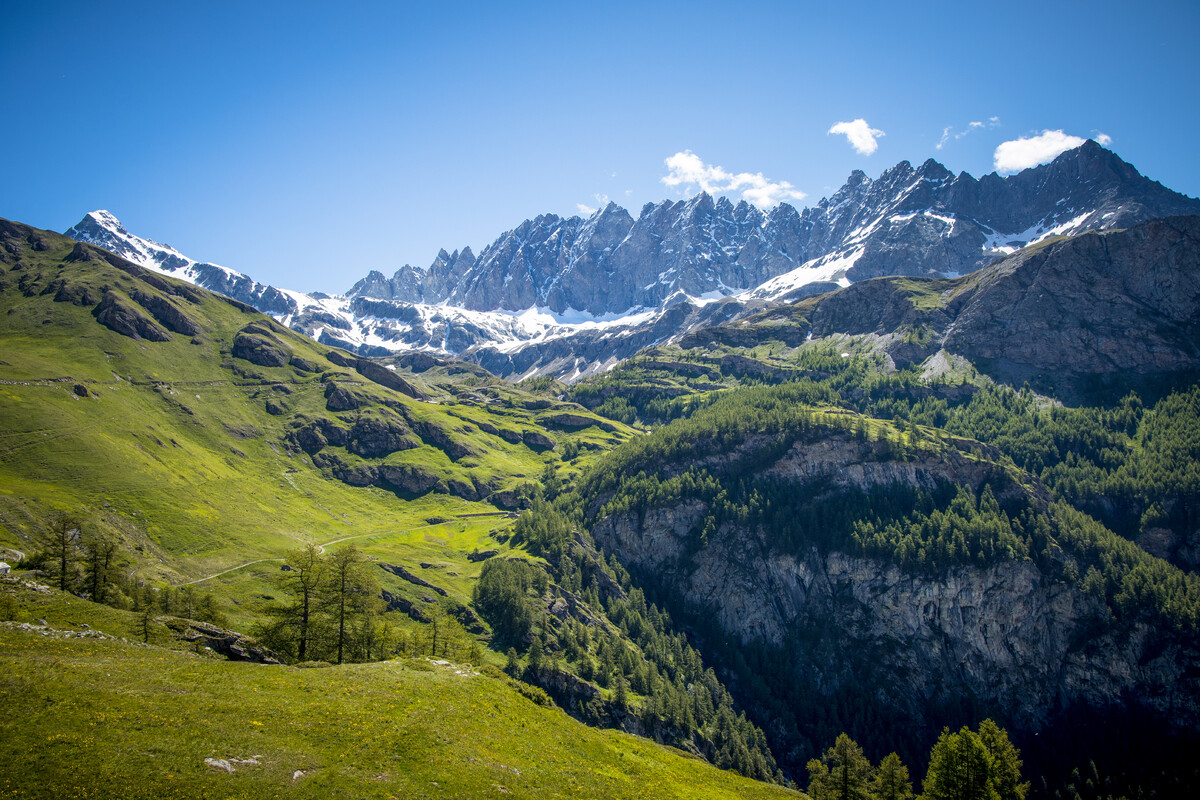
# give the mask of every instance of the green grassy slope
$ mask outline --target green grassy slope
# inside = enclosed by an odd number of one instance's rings
[[[46,232],[4,222],[0,272],[0,543],[26,552],[48,515],[66,511],[118,536],[142,578],[174,583],[192,580],[251,561],[276,558],[299,544],[347,540],[428,542],[428,519],[497,511],[475,497],[517,489],[549,468],[572,471],[546,443],[577,447],[583,455],[628,437],[624,426],[552,427],[563,408],[542,408],[529,395],[470,374],[470,387],[406,377],[431,399],[421,402],[370,380],[328,350],[237,304],[133,267],[101,251]],[[152,325],[156,303],[172,306],[196,333],[171,332],[159,325],[166,342],[122,335],[97,318],[109,296]],[[311,453],[297,445],[297,430],[323,423],[348,435],[377,423],[403,433],[403,442],[329,445]],[[370,476],[384,466],[405,466],[426,476],[433,487],[407,493]],[[266,341],[282,358],[247,360],[239,340]],[[333,385],[359,407],[337,410],[327,397]],[[473,522],[472,548],[484,532]],[[596,421],[576,406],[569,412]],[[526,433],[546,438],[526,444]],[[441,545],[457,553],[459,543]]]
[[[534,704],[496,673],[416,658],[318,670],[238,664],[112,638],[76,637],[85,622],[94,630],[129,638],[136,616],[49,592],[33,592],[7,579],[0,583],[0,600],[17,620],[0,625],[0,797],[36,798],[359,797],[553,797],[670,798],[797,797],[794,792],[741,778],[641,738],[583,727],[559,710]],[[40,616],[55,630],[20,629]],[[205,759],[228,760],[234,772],[206,765]]]

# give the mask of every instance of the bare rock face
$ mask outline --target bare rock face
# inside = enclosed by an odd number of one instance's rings
[[[533,430],[526,430],[522,435],[522,439],[525,444],[532,449],[539,450],[553,450],[557,447],[554,440],[542,432]]]
[[[374,382],[415,399],[423,399],[427,396],[404,378],[380,364],[366,359],[358,359],[355,365],[356,370],[363,376]]]
[[[367,403],[359,394],[330,379],[326,384],[325,395],[327,408],[331,411],[345,411],[357,409]]]
[[[365,457],[379,457],[395,452],[414,448],[420,446],[404,423],[397,418],[387,417],[361,416],[355,422],[349,432],[346,447],[349,451]]]
[[[277,654],[248,637],[235,631],[223,629],[208,623],[187,619],[168,617],[160,619],[178,638],[199,647],[206,647],[232,661],[245,661],[254,663],[279,665],[284,663]]]
[[[171,331],[190,336],[198,335],[201,331],[200,327],[178,307],[164,297],[144,292],[135,292],[130,297],[151,313],[158,322]]]
[[[137,340],[143,339],[156,342],[163,342],[170,340],[170,334],[142,312],[132,303],[124,300],[112,291],[107,291],[93,312],[98,322],[116,332]]]
[[[444,485],[439,477],[418,467],[410,465],[392,465],[384,464],[379,467],[379,476],[383,484],[388,488],[401,491],[411,495],[420,495],[440,487],[444,491]]]
[[[232,355],[263,367],[278,367],[288,365],[290,354],[286,347],[265,327],[257,323],[252,323],[241,330],[234,338]]]

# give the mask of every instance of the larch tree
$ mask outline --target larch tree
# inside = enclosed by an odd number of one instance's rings
[[[992,769],[991,773],[992,783],[1001,800],[1024,800],[1030,786],[1029,782],[1021,783],[1021,774],[1022,761],[1018,750],[1010,741],[1005,730],[1001,728],[991,718],[983,720],[979,728],[979,738],[992,757]]]
[[[992,780],[992,758],[987,748],[976,733],[965,726],[956,734],[945,728],[931,751],[930,762],[923,785],[922,800],[1000,800]]]
[[[911,800],[913,793],[908,769],[901,761],[898,755],[894,752],[886,756],[881,761],[872,784],[872,793],[877,800]]]
[[[339,550],[327,559],[325,578],[323,604],[328,613],[335,628],[334,635],[337,664],[343,663],[349,636],[354,632],[354,619],[369,615],[371,601],[379,591],[378,585],[370,571],[370,561],[352,545]]]
[[[118,551],[117,543],[111,537],[99,532],[95,532],[83,538],[83,550],[86,584],[92,601],[100,603],[106,602],[114,564]],[[163,609],[169,613],[170,608]]]
[[[44,530],[40,538],[41,550],[44,557],[58,575],[59,588],[63,591],[69,591],[74,583],[75,565],[82,526],[78,518],[65,514],[58,514],[51,522],[48,528]]]
[[[295,601],[286,611],[286,619],[295,630],[297,661],[305,661],[313,638],[315,617],[318,610],[319,591],[325,580],[327,565],[318,546],[310,544],[288,554],[279,579],[281,586],[295,595]]]
[[[811,759],[807,766],[810,777],[808,794],[816,800],[870,800],[874,771],[860,746],[846,734],[842,733],[836,739],[834,745],[826,750],[820,759]]]

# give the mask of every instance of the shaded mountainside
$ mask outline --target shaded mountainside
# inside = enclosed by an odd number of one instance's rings
[[[1200,216],[1155,219],[1129,229],[1088,233],[1025,248],[967,277],[947,281],[889,278],[865,281],[834,293],[759,312],[725,326],[698,330],[679,339],[682,347],[747,346],[773,340],[797,343],[808,337],[873,336],[898,366],[928,361],[940,352],[965,358],[998,381],[1019,385],[1028,380],[1036,389],[1068,399],[1095,394],[1114,397],[1129,389],[1187,384],[1200,372]]]

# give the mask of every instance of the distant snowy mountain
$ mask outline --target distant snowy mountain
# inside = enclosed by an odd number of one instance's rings
[[[1129,226],[1154,217],[1200,213],[1200,201],[1176,193],[1144,177],[1115,154],[1090,141],[1046,164],[1009,177],[955,175],[932,159],[915,169],[905,160],[873,180],[856,170],[838,192],[801,212],[784,203],[769,211],[701,194],[687,200],[646,204],[636,219],[612,202],[587,218],[542,215],[503,234],[476,256],[470,248],[440,253],[427,269],[404,265],[390,277],[373,270],[341,297],[303,294],[261,284],[239,272],[188,258],[171,247],[132,235],[109,212],[92,212],[66,235],[105,247],[135,262],[246,302],[320,341],[368,355],[419,349],[473,360],[504,376],[554,374],[573,379],[604,369],[645,346],[669,340],[701,326],[731,319],[770,303],[784,302],[883,275],[950,276],[970,272],[1023,246],[1052,236]]]
[[[524,347],[576,336],[592,337],[614,335],[642,327],[661,314],[651,309],[620,315],[592,315],[585,312],[554,313],[545,308],[532,307],[517,313],[503,310],[484,312],[444,304],[398,303],[361,296],[328,296],[318,293],[308,294],[262,284],[235,270],[189,258],[170,246],[131,234],[112,213],[102,210],[91,212],[65,234],[71,238],[100,246],[144,267],[237,299],[273,316],[285,324],[328,345],[340,347],[365,355],[385,355],[397,351],[420,350],[455,356],[482,344],[507,354]],[[615,354],[594,367],[614,365],[621,356]]]
[[[192,283],[251,305],[263,312],[279,316],[295,313],[298,309],[297,298],[306,296],[259,283],[243,273],[214,264],[196,261],[184,255],[170,246],[136,236],[128,231],[113,214],[105,210],[98,210],[90,213],[64,234],[70,238],[102,247],[136,264]]]

